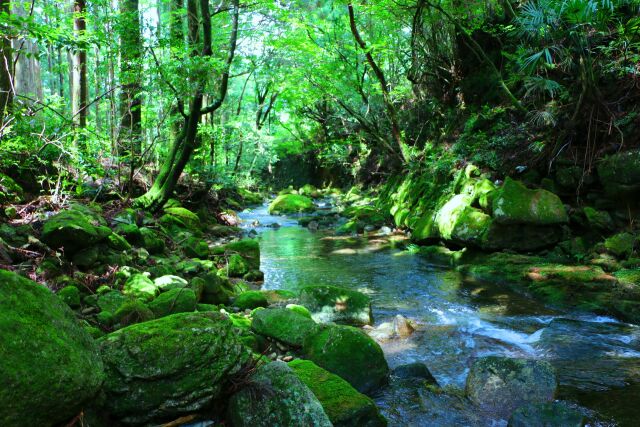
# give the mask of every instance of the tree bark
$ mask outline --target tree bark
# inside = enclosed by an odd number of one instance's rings
[[[224,70],[222,75],[217,98],[209,105],[203,106],[204,89],[206,85],[207,75],[203,76],[191,99],[189,110],[183,129],[173,143],[170,155],[166,158],[154,183],[147,193],[136,199],[136,205],[155,212],[160,209],[172,195],[178,180],[190,158],[199,143],[197,136],[198,124],[202,115],[214,112],[222,105],[227,94],[230,70],[235,54],[237,43],[239,16],[239,0],[233,0],[232,27],[229,43],[229,47]],[[199,53],[191,46],[192,54],[205,58],[212,55],[211,15],[209,9],[208,0],[200,0],[200,9],[202,32],[202,49]],[[189,25],[189,40],[198,40],[198,27]],[[194,2],[189,1],[189,15],[198,13],[193,8]]]
[[[11,109],[13,101],[13,95],[12,70],[13,58],[11,41],[8,35],[4,34],[0,36],[0,79],[0,127],[4,122],[5,114],[8,114]],[[0,11],[9,14],[10,12],[10,0],[0,0]]]
[[[81,152],[86,150],[84,138],[78,131],[82,131],[86,127],[87,121],[87,96],[88,92],[87,75],[87,56],[85,48],[80,48],[72,54],[72,106],[73,120],[76,132],[76,143],[77,147]],[[86,0],[74,0],[74,34],[77,39],[82,39],[86,31],[86,22],[85,18],[86,6]]]

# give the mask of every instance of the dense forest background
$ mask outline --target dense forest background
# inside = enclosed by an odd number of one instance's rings
[[[399,170],[433,168],[446,171],[469,161],[503,175],[536,171],[546,174],[567,163],[580,168],[580,181],[589,176],[597,158],[637,144],[638,121],[640,22],[637,0],[444,1],[312,2],[282,1],[223,1],[213,6],[194,0],[53,1],[21,2],[2,0],[0,10],[2,34],[0,168],[33,193],[52,194],[56,200],[66,195],[102,191],[138,199],[140,205],[157,209],[187,171],[191,192],[268,183],[277,186],[355,182],[378,183]]]

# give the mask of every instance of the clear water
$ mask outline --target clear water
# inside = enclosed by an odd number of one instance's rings
[[[487,355],[501,355],[549,360],[557,369],[560,386],[560,398],[578,406],[589,416],[597,418],[596,425],[639,425],[640,410],[640,327],[619,322],[612,318],[550,309],[533,300],[512,292],[499,285],[464,283],[454,271],[434,266],[420,257],[401,250],[379,250],[379,246],[362,239],[337,239],[324,232],[313,232],[298,226],[295,218],[269,216],[264,206],[241,213],[245,228],[257,229],[261,250],[261,268],[265,274],[265,289],[297,289],[306,285],[327,284],[356,289],[372,296],[375,325],[391,320],[398,314],[416,320],[421,328],[409,338],[382,343],[390,367],[412,362],[424,362],[438,381],[449,392],[444,394],[433,393],[419,383],[395,380],[375,398],[392,426],[506,425],[506,421],[478,412],[462,396],[469,366],[475,358]],[[276,229],[268,227],[274,223],[281,225]]]

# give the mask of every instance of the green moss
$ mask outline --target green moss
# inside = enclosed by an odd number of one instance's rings
[[[259,270],[260,266],[260,249],[258,240],[254,239],[243,239],[241,240],[213,248],[212,253],[214,255],[232,255],[236,254],[242,257],[247,265],[247,268],[251,270]]]
[[[58,291],[56,295],[70,307],[75,309],[80,307],[81,303],[80,298],[80,293],[79,289],[75,286],[66,286]]]
[[[249,264],[245,261],[243,257],[237,254],[232,254],[228,259],[227,269],[227,273],[229,277],[242,277],[249,272]]]
[[[119,223],[115,226],[114,231],[124,237],[129,244],[139,245],[142,241],[142,235],[140,230],[138,226],[134,223]]]
[[[435,223],[438,229],[439,236],[445,240],[466,244],[473,244],[480,245],[482,238],[488,228],[491,224],[491,218],[478,209],[471,207],[473,196],[459,194],[453,197],[438,211],[435,217]]]
[[[634,235],[624,232],[615,235],[605,240],[605,247],[607,251],[619,257],[629,257],[633,251],[635,244],[636,239]]]
[[[92,246],[81,250],[73,255],[72,260],[73,264],[81,268],[88,268],[92,266],[97,263],[100,257],[101,253],[104,254],[104,247]]]
[[[152,280],[145,275],[141,274],[135,274],[128,278],[123,287],[123,294],[150,302],[159,292],[159,290]]]
[[[162,317],[172,314],[186,312],[193,312],[196,308],[196,296],[193,290],[186,288],[178,288],[162,293],[149,304],[149,308],[153,313],[156,319]]]
[[[606,231],[614,229],[614,224],[613,220],[611,216],[608,212],[604,211],[599,211],[590,207],[586,207],[582,210],[589,226],[597,230]]]
[[[269,206],[268,211],[271,214],[283,214],[305,212],[309,212],[315,210],[315,206],[312,200],[304,196],[292,194],[279,195]]]
[[[202,281],[203,290],[201,300],[202,303],[217,304],[228,304],[233,294],[233,288],[229,281],[220,277],[216,273],[212,272],[195,279],[194,280]]]
[[[201,223],[199,218],[196,214],[185,208],[181,207],[172,207],[164,209],[165,213],[179,220],[186,228],[194,230],[199,230],[201,226]]]
[[[370,298],[365,294],[349,289],[325,285],[303,287],[300,293],[300,303],[309,309],[314,320],[321,323],[334,322],[356,325],[366,325],[372,323],[371,304]]]
[[[623,269],[615,272],[614,275],[620,282],[626,285],[640,286],[640,268],[636,268],[632,269]]]
[[[209,256],[209,247],[207,242],[199,238],[195,237],[190,237],[182,244],[185,254],[189,257],[194,258],[207,259]]]
[[[109,327],[113,325],[115,320],[114,315],[112,312],[108,311],[102,311],[96,315],[96,319],[98,323],[104,327]]]
[[[388,383],[389,369],[382,350],[378,344],[364,332],[354,327],[337,325],[321,325],[316,332],[307,336],[303,345],[303,353],[305,357],[321,367],[345,379],[355,388],[362,393],[372,393]]]
[[[113,317],[114,323],[118,324],[121,327],[148,321],[154,319],[154,314],[144,303],[138,300],[130,300],[123,303],[116,311]]]
[[[528,189],[520,182],[507,178],[501,188],[497,190],[493,204],[493,217],[498,223],[505,224],[524,224],[545,225],[560,224],[568,222],[568,216],[564,207],[560,199],[556,195],[545,190],[532,190]]]
[[[45,221],[42,233],[41,240],[52,248],[64,248],[66,253],[71,254],[96,243],[108,236],[111,232],[107,227],[104,231],[104,220],[95,213],[86,208],[82,208],[78,205],[70,209],[62,211]]]
[[[302,347],[305,338],[317,329],[317,324],[312,320],[304,315],[288,309],[277,308],[275,309],[269,309],[259,310],[255,312],[251,325],[253,331],[258,334],[275,339],[289,345],[297,347]]]
[[[127,424],[158,424],[167,419],[173,419],[208,408],[223,390],[223,383],[245,363],[249,355],[234,332],[232,322],[217,313],[180,313],[158,319],[130,326],[110,334],[98,340],[107,376],[104,386],[106,409],[116,418]]]
[[[165,248],[165,244],[164,240],[159,233],[152,229],[145,227],[141,227],[140,231],[142,239],[142,244],[144,248],[148,250],[150,254],[160,254],[164,252]]]
[[[288,304],[287,303],[286,308],[311,319],[313,317],[312,316],[309,310],[305,307],[301,305],[293,304]]]
[[[8,271],[0,270],[0,350],[1,370],[0,381],[0,426],[37,426],[64,423],[80,412],[85,403],[97,393],[103,381],[103,365],[92,338],[77,322],[74,313],[63,302],[44,287]]]
[[[234,306],[240,308],[241,310],[252,309],[259,307],[264,307],[268,306],[268,302],[264,294],[258,291],[248,291],[242,293],[236,297],[233,303]]]
[[[21,186],[16,183],[13,179],[6,175],[0,173],[0,205],[8,203],[18,203],[22,201],[24,196],[24,192]]]
[[[320,402],[333,425],[337,427],[360,426],[370,427],[387,425],[386,420],[380,414],[375,404],[371,399],[355,390],[347,381],[319,367],[311,361],[297,359],[288,363],[296,374],[311,390]]]
[[[637,195],[640,191],[640,151],[636,150],[622,152],[609,156],[601,161],[597,166],[598,174],[607,194],[614,197],[623,197]]]

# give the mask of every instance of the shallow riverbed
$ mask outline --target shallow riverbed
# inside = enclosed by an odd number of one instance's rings
[[[435,266],[420,257],[398,249],[379,250],[379,246],[362,239],[336,239],[323,232],[314,232],[298,226],[295,218],[269,216],[264,206],[241,213],[244,227],[258,231],[261,250],[261,268],[265,274],[264,289],[294,289],[313,284],[329,284],[356,289],[372,297],[375,326],[399,314],[419,322],[419,330],[409,338],[381,343],[390,367],[412,362],[424,362],[438,381],[448,392],[444,394],[434,393],[417,383],[393,379],[389,386],[375,398],[391,425],[439,426],[462,425],[506,425],[506,421],[479,412],[461,397],[470,364],[477,357],[491,355],[545,359],[556,367],[560,386],[560,398],[580,407],[587,416],[598,419],[595,425],[637,425],[640,405],[640,327],[619,322],[612,318],[550,309],[533,300],[512,292],[499,285],[466,283],[453,271]],[[280,228],[268,227],[276,222]]]

